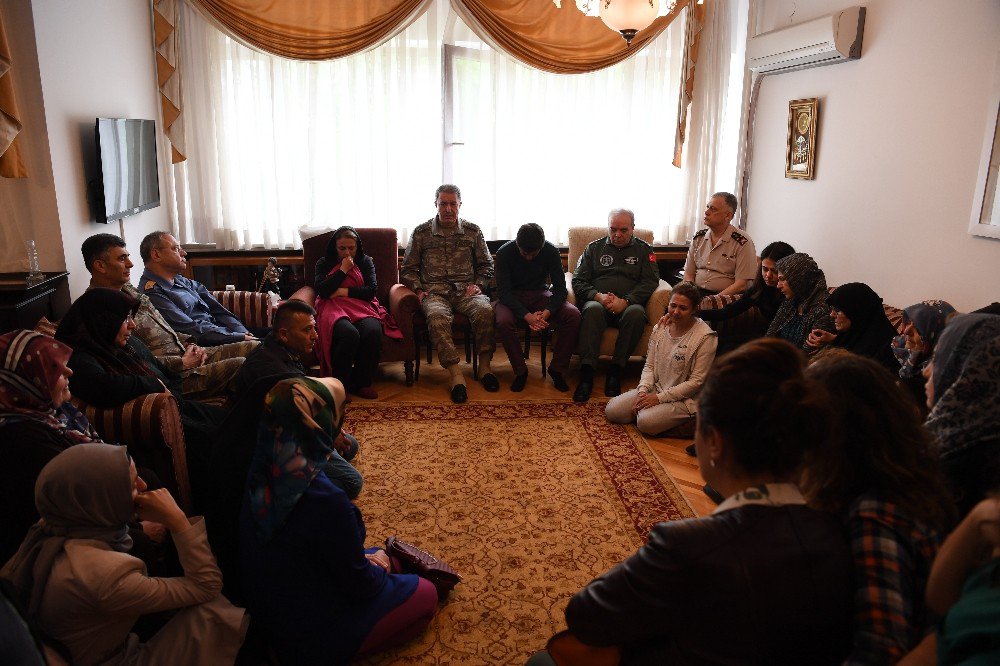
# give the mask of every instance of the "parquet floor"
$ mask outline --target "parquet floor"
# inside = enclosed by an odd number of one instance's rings
[[[570,400],[577,381],[576,361],[572,361],[567,379],[571,390],[565,393],[556,390],[548,378],[542,379],[538,346],[533,346],[528,360],[529,380],[524,391],[515,394],[508,389],[514,376],[502,347],[498,348],[492,364],[494,372],[502,383],[499,393],[488,393],[478,382],[473,380],[471,364],[463,364],[470,400],[488,400],[509,401],[547,399],[561,399]],[[438,363],[435,352],[433,363],[428,364],[425,356],[421,364],[419,381],[409,388],[405,384],[402,363],[382,364],[374,386],[379,395],[378,401],[399,402],[412,401],[450,403],[448,375]],[[703,481],[694,458],[687,455],[684,450],[691,440],[645,437],[647,442],[676,482],[698,515],[708,515],[716,505],[702,492]],[[623,391],[636,387],[642,368],[642,362],[636,359],[630,362],[623,377]],[[594,396],[603,398],[603,377],[604,361],[598,367]],[[361,398],[353,397],[355,401],[363,402]]]

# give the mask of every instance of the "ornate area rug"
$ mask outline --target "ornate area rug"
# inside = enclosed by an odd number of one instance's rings
[[[522,664],[530,654],[544,647],[548,637],[564,627],[564,609],[571,596],[598,575],[636,551],[655,522],[693,517],[693,511],[643,440],[632,429],[606,422],[603,403],[539,401],[512,403],[469,403],[461,405],[351,403],[346,421],[363,445],[357,463],[365,478],[364,488],[357,502],[365,518],[369,545],[377,545],[392,533],[441,557],[462,574],[465,581],[458,585],[425,634],[409,644],[363,662],[373,664]]]

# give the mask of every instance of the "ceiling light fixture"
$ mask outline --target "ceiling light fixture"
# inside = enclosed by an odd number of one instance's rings
[[[587,16],[598,17],[610,28],[620,33],[629,47],[636,33],[646,28],[659,16],[667,15],[676,8],[677,0],[575,0],[576,7]],[[561,8],[561,0],[552,0],[556,7]]]

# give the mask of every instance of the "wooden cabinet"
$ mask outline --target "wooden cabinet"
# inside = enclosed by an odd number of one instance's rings
[[[70,301],[67,272],[49,272],[43,273],[40,281],[29,286],[26,281],[27,273],[0,273],[0,333],[5,333],[18,328],[31,329],[43,315],[51,321],[56,321],[62,318],[70,306]]]

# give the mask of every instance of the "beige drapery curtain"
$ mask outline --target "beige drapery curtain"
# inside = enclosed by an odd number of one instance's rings
[[[8,44],[2,14],[0,14],[0,177],[13,178],[24,178],[28,175],[21,156],[17,135],[22,128],[10,71],[12,67],[11,53]]]
[[[171,163],[179,163],[186,159],[184,144],[184,121],[181,111],[182,106],[181,83],[178,68],[176,41],[176,29],[178,14],[177,0],[154,0],[153,11],[153,25],[156,56],[157,81],[160,95],[163,129],[171,148]]]
[[[621,35],[610,29],[599,19],[585,15],[577,9],[573,0],[564,1],[560,9],[550,0],[451,0],[452,7],[478,36],[493,47],[506,53],[532,67],[555,73],[570,74],[591,72],[611,66],[628,58],[661,33],[690,0],[680,0],[669,15],[657,18],[651,26],[638,33],[629,49]]]
[[[327,60],[356,54],[378,46],[398,34],[424,12],[430,0],[301,0],[278,2],[271,0],[188,0],[229,36],[249,47],[284,57],[301,60]]]
[[[684,59],[682,63],[682,84],[679,95],[673,166],[681,169],[683,152],[687,131],[688,111],[694,96],[694,86],[700,41],[705,22],[705,4],[697,3],[689,6],[685,27]]]

